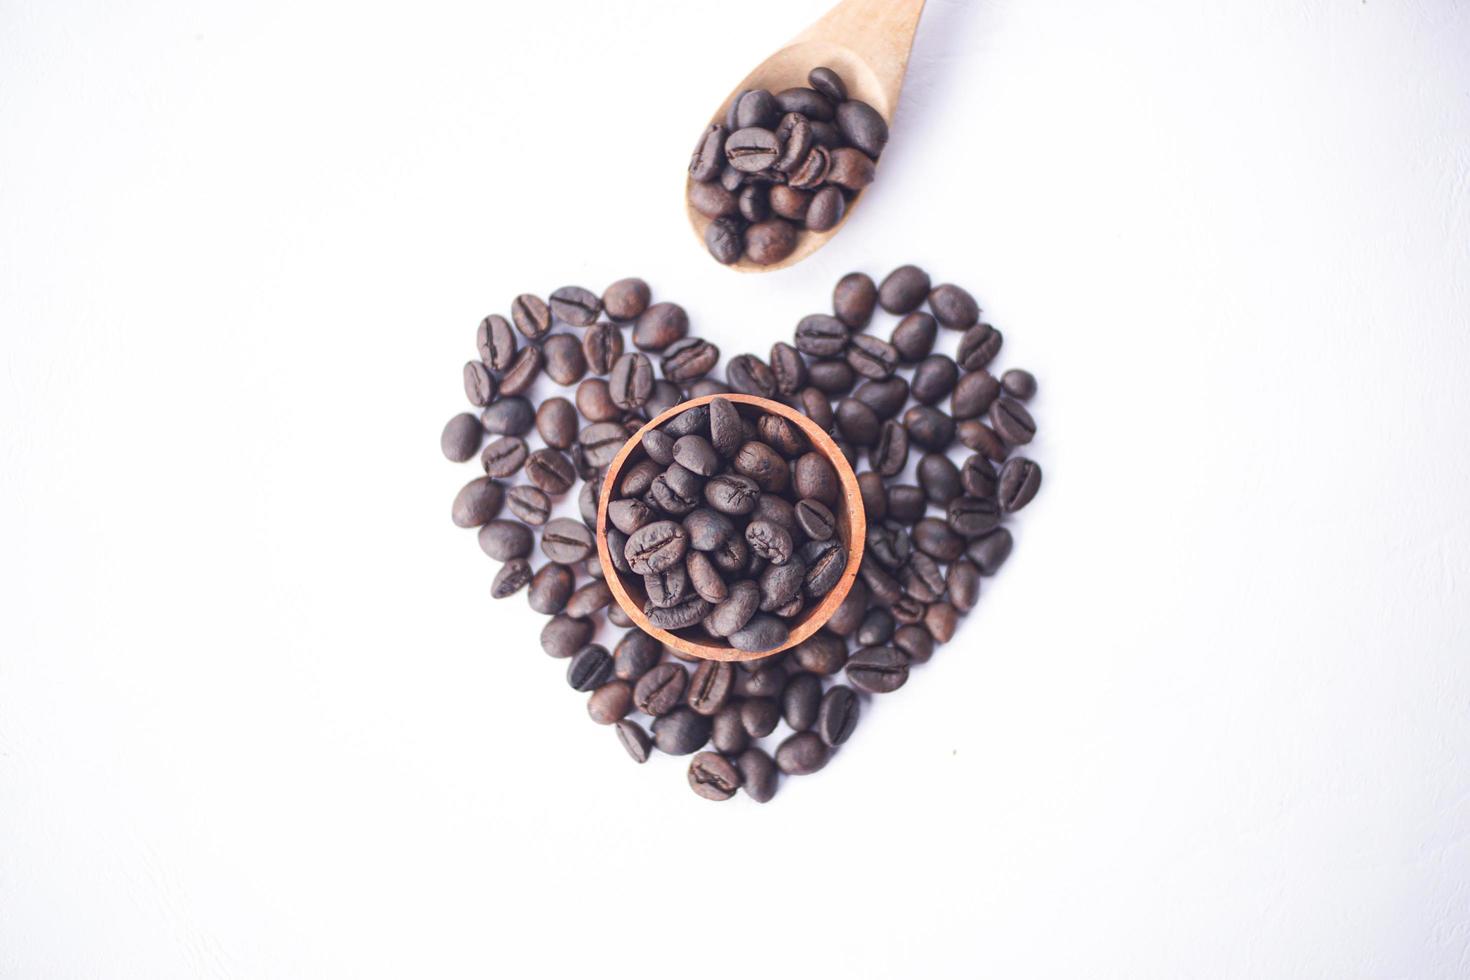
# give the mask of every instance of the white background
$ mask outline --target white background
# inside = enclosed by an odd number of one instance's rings
[[[880,180],[837,242],[798,268],[752,279],[716,267],[682,222],[682,167],[703,118],[750,65],[822,12],[824,0],[501,4],[221,3],[4,0],[0,19],[0,977],[10,978],[689,977],[1465,977],[1470,961],[1470,6],[1444,1],[930,2]],[[1045,488],[1017,525],[1018,550],[951,646],[866,713],[854,739],[822,774],[785,783],[771,805],[705,803],[687,790],[681,759],[633,766],[537,646],[538,616],[487,597],[494,566],[448,518],[449,499],[475,467],[446,464],[437,446],[479,318],[522,292],[643,274],[729,354],[768,348],[851,267],[879,273],[908,260],[972,288],[1007,339],[1005,361],[1037,372]]]

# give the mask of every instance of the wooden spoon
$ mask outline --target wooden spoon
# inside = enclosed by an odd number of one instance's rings
[[[813,25],[768,58],[738,84],[710,120],[723,123],[728,103],[745,90],[765,89],[775,93],[791,87],[807,86],[808,71],[819,66],[831,67],[844,79],[850,97],[870,104],[891,126],[899,98],[913,41],[925,0],[844,0]],[[796,248],[785,260],[761,266],[743,257],[730,267],[743,272],[764,272],[786,268],[813,254],[837,233],[851,212],[871,191],[867,189],[850,201],[843,220],[825,232],[799,230]],[[712,221],[687,204],[689,180],[686,184],[686,203],[689,220],[703,251],[705,230]]]

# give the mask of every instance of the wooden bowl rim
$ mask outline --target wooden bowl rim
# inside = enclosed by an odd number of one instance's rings
[[[649,420],[623,444],[606,471],[599,496],[595,534],[602,572],[616,601],[637,627],[679,652],[702,659],[735,662],[765,658],[795,646],[822,629],[851,590],[862,562],[866,533],[866,516],[855,472],[830,435],[802,413],[778,401],[757,396],[731,393],[698,397],[684,401]],[[653,625],[625,589],[619,572],[612,566],[607,538],[607,508],[620,473],[632,454],[640,450],[643,435],[685,411],[711,402],[717,398],[750,405],[785,418],[797,425],[829,462],[837,473],[847,518],[849,556],[847,566],[835,587],[791,630],[785,643],[769,650],[752,652],[738,650],[726,644],[716,645],[695,642]]]

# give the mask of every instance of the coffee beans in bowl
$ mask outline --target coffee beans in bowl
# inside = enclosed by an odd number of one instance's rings
[[[844,79],[830,67],[813,68],[805,85],[773,93],[762,88],[740,92],[725,109],[723,118],[710,124],[698,139],[689,164],[688,205],[710,253],[720,263],[769,267],[783,262],[795,252],[803,236],[831,231],[839,225],[857,196],[874,180],[876,163],[888,139],[888,125],[882,115],[866,102],[850,97]]]
[[[683,653],[714,660],[746,660],[764,657],[800,642],[818,630],[843,600],[857,575],[866,536],[860,492],[850,465],[827,433],[787,405],[757,396],[732,393],[693,399],[672,408],[641,428],[607,470],[598,522],[601,558],[612,593],[636,624]]]

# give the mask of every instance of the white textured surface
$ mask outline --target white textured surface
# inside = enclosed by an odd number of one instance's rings
[[[1470,973],[1470,59],[1470,6],[1442,2],[930,2],[883,177],[839,241],[804,266],[767,278],[735,279],[693,248],[681,219],[681,164],[709,106],[762,54],[820,12],[822,0],[750,0],[744,17],[701,3],[256,4],[10,0],[0,11],[0,978],[272,978],[658,975],[865,977],[1463,977]],[[520,291],[643,273],[730,354],[783,337],[850,266],[877,272],[910,259],[976,290],[1016,362],[1037,371],[1047,485],[1020,527],[1017,553],[954,645],[870,713],[836,763],[762,807],[696,800],[675,761],[634,768],[534,644],[539,620],[486,598],[492,566],[446,516],[465,469],[445,464],[436,446],[478,318]]]

